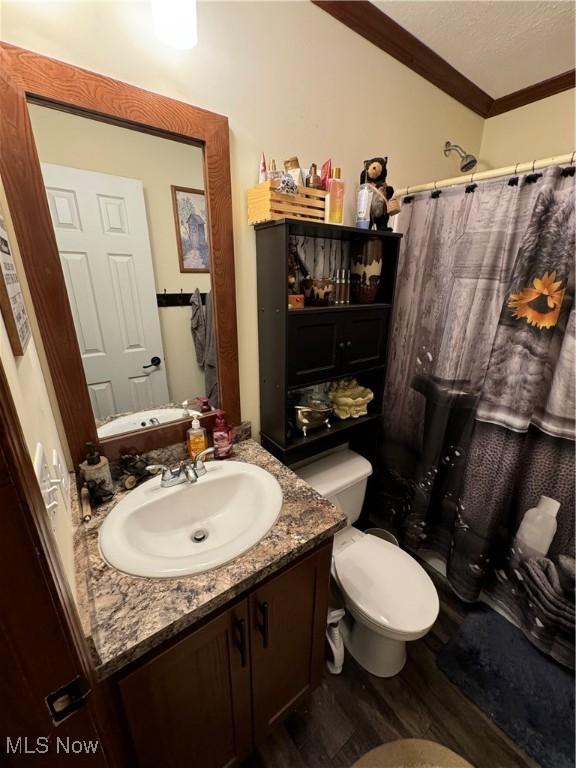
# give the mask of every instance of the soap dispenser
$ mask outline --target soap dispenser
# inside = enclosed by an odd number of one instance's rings
[[[187,434],[187,448],[191,460],[195,460],[198,454],[205,450],[208,446],[207,435],[206,429],[202,427],[198,418],[195,416],[191,423],[191,428],[188,429]]]

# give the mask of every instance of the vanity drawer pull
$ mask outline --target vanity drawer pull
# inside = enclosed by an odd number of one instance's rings
[[[237,646],[240,652],[241,660],[241,665],[243,668],[246,667],[247,659],[247,646],[246,623],[245,619],[239,619],[236,623],[236,628],[238,632],[238,641]]]
[[[267,648],[269,644],[269,608],[268,604],[265,600],[264,602],[259,604],[259,610],[261,614],[262,622],[260,626],[260,630],[262,635],[263,643],[263,647]]]

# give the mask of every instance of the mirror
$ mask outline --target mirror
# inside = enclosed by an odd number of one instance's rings
[[[205,194],[204,150],[201,145],[185,142],[37,104],[27,104],[32,127],[92,409],[99,439],[148,428],[220,407],[216,335],[213,311],[208,207]]]
[[[228,121],[226,117],[41,55],[0,42],[2,65],[0,69],[0,166],[37,322],[37,328],[73,464],[83,461],[86,442],[100,442],[105,456],[113,461],[128,451],[144,452],[183,441],[190,422],[188,417],[142,428],[142,420],[122,425],[122,429],[136,427],[135,431],[104,438],[98,436],[94,414],[119,413],[122,406],[95,386],[111,379],[88,372],[88,363],[103,358],[103,325],[110,324],[126,295],[134,312],[115,324],[116,341],[130,351],[124,358],[141,356],[136,372],[124,375],[127,380],[142,378],[153,394],[146,400],[128,400],[129,419],[149,404],[170,419],[165,392],[155,398],[152,384],[161,367],[177,416],[187,411],[180,402],[218,391],[218,403],[232,425],[241,423]],[[63,233],[69,235],[82,224],[73,187],[57,178],[52,186],[66,194],[54,195],[50,207],[40,163],[139,182],[144,206],[151,262],[143,272],[134,266],[145,250],[140,241],[127,251],[119,247],[105,247],[107,270],[92,269],[83,244],[58,245],[53,221],[58,217]],[[92,206],[92,216],[116,246],[124,241],[135,217],[119,192],[105,190]],[[166,212],[159,220],[166,233],[154,240],[156,210],[142,173],[157,152],[161,158],[168,147],[189,153],[176,162],[177,174],[166,177],[161,199]],[[196,290],[206,295],[203,318],[207,327],[212,319],[212,336],[205,335],[204,356],[216,362],[208,377],[191,378],[194,365],[201,366],[202,347],[197,353],[190,329],[192,306],[173,306],[174,296],[186,297]],[[144,302],[150,316],[156,311],[163,353],[141,340],[145,316],[137,317],[138,302]],[[48,155],[48,139],[41,126],[49,120],[58,123],[62,153]],[[67,259],[79,300],[70,297],[60,255],[67,247],[74,258]],[[97,280],[108,290],[107,313],[100,309],[94,296]],[[115,130],[126,137],[121,151],[106,132],[89,139],[91,131]],[[112,166],[86,164],[86,155],[91,159],[116,157]],[[81,310],[84,331],[90,326],[93,336],[77,341]],[[200,417],[209,430],[215,421],[215,410]],[[186,382],[176,388],[179,373],[185,372]],[[158,262],[159,248],[168,249]],[[132,168],[120,165],[132,158]],[[91,311],[92,326],[84,322]],[[84,162],[77,161],[81,149]]]

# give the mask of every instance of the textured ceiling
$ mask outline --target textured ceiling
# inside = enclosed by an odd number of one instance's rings
[[[564,72],[575,66],[575,5],[568,0],[372,0],[377,7],[414,35],[491,96],[497,98]]]

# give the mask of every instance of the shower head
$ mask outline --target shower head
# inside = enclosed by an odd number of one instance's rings
[[[470,171],[476,166],[477,160],[474,155],[466,153],[459,145],[451,143],[450,141],[446,141],[443,152],[447,158],[451,151],[455,151],[461,157],[460,169],[462,173]]]

